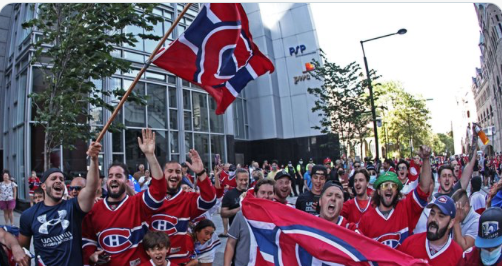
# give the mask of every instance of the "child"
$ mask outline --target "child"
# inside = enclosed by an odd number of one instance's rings
[[[35,171],[32,171],[31,175],[28,179],[29,187],[30,205],[31,206],[33,206],[34,202],[34,198],[33,200],[34,195],[34,191],[38,189],[40,186],[40,180],[37,176]]]
[[[39,187],[35,191],[34,189],[33,196],[33,203],[36,204],[40,202],[44,201],[44,193],[43,189]]]
[[[151,259],[150,260],[139,265],[142,266],[175,266],[169,262],[166,258],[167,253],[170,247],[170,241],[168,236],[166,233],[158,231],[150,231],[143,237],[143,247],[146,252]]]

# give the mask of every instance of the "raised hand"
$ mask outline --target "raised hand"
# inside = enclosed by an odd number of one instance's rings
[[[186,162],[186,163],[191,170],[196,173],[196,174],[201,172],[204,170],[204,166],[200,157],[198,153],[195,149],[190,149],[189,154],[190,160],[191,158],[192,163]]]
[[[425,145],[421,145],[420,148],[419,152],[417,153],[422,160],[427,159],[431,156],[431,148]]]
[[[145,155],[153,155],[155,151],[155,132],[154,132],[149,128],[145,128],[147,129],[142,129],[142,138],[138,137],[138,143],[141,150]]]
[[[102,146],[99,142],[91,142],[91,143],[88,149],[87,154],[90,158],[96,158],[98,157],[101,150]]]

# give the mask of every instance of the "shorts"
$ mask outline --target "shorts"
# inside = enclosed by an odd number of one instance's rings
[[[8,201],[0,201],[0,210],[12,210],[14,209],[16,204],[16,200],[10,200]]]

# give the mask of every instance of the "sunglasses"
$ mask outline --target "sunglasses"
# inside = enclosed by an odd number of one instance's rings
[[[354,168],[358,168],[362,166],[359,165],[354,165]]]
[[[391,188],[393,190],[397,190],[398,186],[397,184],[390,182],[385,182],[387,183],[383,183],[381,186],[381,188],[385,190]]]
[[[69,191],[73,191],[74,190],[79,191],[83,188],[80,186],[69,186]]]

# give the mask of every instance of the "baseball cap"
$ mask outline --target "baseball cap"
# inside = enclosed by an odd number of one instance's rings
[[[276,180],[276,181],[280,179],[281,178],[286,176],[287,177],[292,181],[293,181],[293,179],[290,174],[286,171],[284,170],[280,170],[282,171],[277,172],[276,176],[275,174],[274,180]]]
[[[321,197],[327,189],[334,186],[337,187],[343,192],[343,188],[341,184],[340,183],[336,181],[330,181],[332,180],[328,181],[324,184],[321,194]]]
[[[64,175],[62,171],[58,168],[51,168],[49,169],[43,173],[41,180],[41,183],[44,183],[49,176],[54,173],[59,173],[63,174],[64,177]]]
[[[313,162],[313,159],[311,158],[309,158],[309,162]]]
[[[376,170],[375,166],[373,164],[369,164],[366,168],[368,171],[372,170]]]
[[[323,165],[314,165],[312,169],[312,173],[311,173],[312,175],[317,173],[318,171],[322,171],[323,173],[326,177],[327,179],[327,170],[325,166]]]
[[[398,191],[399,191],[403,188],[403,184],[402,183],[398,178],[396,174],[396,173],[389,171],[379,176],[373,185],[374,188],[379,188],[380,184],[384,183],[385,182],[393,182],[398,185]]]
[[[498,207],[490,207],[484,211],[480,217],[479,222],[478,236],[475,240],[475,246],[479,248],[491,248],[496,247],[502,245],[502,209]]]
[[[331,159],[328,157],[329,158],[325,158],[323,162],[323,164],[331,163]]]
[[[454,201],[449,196],[443,195],[434,200],[434,202],[428,204],[426,208],[432,208],[433,206],[437,206],[441,211],[442,213],[450,216],[451,218],[455,218],[456,213],[456,209]]]

